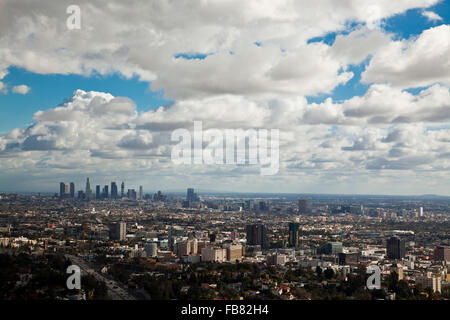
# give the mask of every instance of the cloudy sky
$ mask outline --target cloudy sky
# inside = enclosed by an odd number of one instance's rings
[[[0,191],[58,191],[60,181],[75,182],[80,190],[89,175],[93,185],[125,180],[127,189],[143,185],[145,190],[182,190],[189,187],[205,190],[306,193],[430,194],[450,195],[450,1],[428,0],[315,0],[151,0],[65,1],[0,0]],[[276,176],[261,176],[259,166],[210,165],[175,165],[171,160],[171,132],[178,128],[191,128],[193,121],[202,121],[205,128],[280,129],[280,170]],[[77,4],[81,10],[81,29],[67,29],[67,6]]]

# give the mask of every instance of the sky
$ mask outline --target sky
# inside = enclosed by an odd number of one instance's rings
[[[268,0],[127,1],[56,1],[0,0],[0,192],[58,192],[60,181],[75,182],[77,190],[83,189],[87,176],[93,185],[125,181],[127,188],[145,187],[143,191],[196,189],[247,192],[396,194],[450,194],[450,1],[428,0],[318,1]],[[279,129],[279,170],[275,175],[263,176],[256,165],[178,164],[173,162],[171,156],[175,144],[170,135],[178,128],[192,129],[194,121],[202,121],[204,129]],[[69,29],[67,7],[74,4],[80,7],[80,29]]]

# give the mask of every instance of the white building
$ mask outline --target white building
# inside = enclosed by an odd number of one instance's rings
[[[421,284],[423,288],[430,288],[435,292],[441,292],[441,277],[439,276],[432,275],[431,271],[426,273],[428,274],[418,276],[416,279],[416,285]]]

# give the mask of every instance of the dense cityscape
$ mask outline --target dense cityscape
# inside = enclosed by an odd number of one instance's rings
[[[450,198],[431,195],[411,197],[346,195],[244,194],[201,192],[188,188],[186,193],[145,193],[142,186],[137,189],[125,189],[125,182],[121,182],[119,190],[116,181],[104,186],[97,185],[93,191],[88,177],[84,189],[76,192],[74,183],[60,182],[58,194],[0,194],[0,299],[119,300],[200,300],[321,300],[326,299],[349,300],[446,300],[450,298]],[[66,288],[67,268],[70,264],[81,267],[81,290]],[[369,268],[379,266],[381,284],[376,288],[367,288]]]

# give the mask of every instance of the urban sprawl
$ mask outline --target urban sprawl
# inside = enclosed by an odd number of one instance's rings
[[[339,195],[250,194],[199,192],[189,187],[186,194],[160,192],[145,193],[142,186],[137,189],[126,189],[124,182],[92,187],[88,178],[82,191],[76,191],[74,183],[60,182],[58,194],[0,194],[0,299],[73,299],[78,300],[103,299],[126,300],[144,299],[161,300],[168,299],[193,300],[197,299],[240,300],[281,299],[285,300],[348,299],[393,300],[398,299],[450,299],[450,198],[429,195],[420,197]],[[66,284],[67,268],[76,264],[81,270],[81,289],[69,289]],[[371,266],[377,266],[381,272],[379,287],[371,288],[367,286]]]

